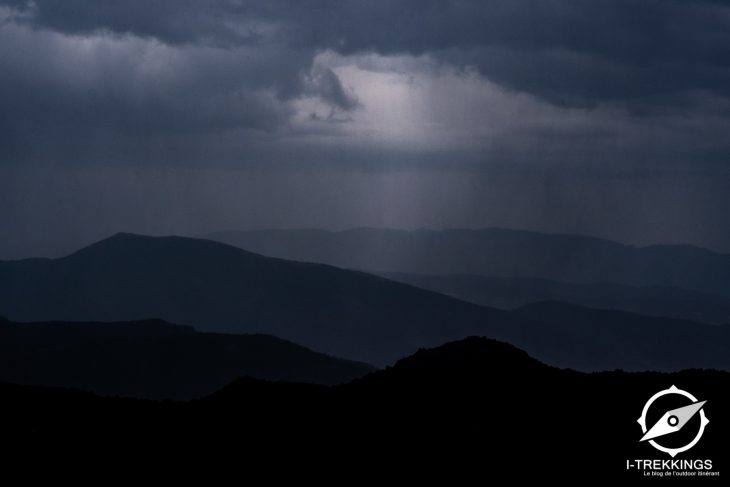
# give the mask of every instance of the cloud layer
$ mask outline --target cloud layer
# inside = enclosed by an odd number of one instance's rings
[[[0,0],[0,163],[7,191],[0,212],[0,231],[12,231],[20,220],[32,230],[40,210],[64,198],[64,188],[73,187],[92,205],[114,178],[96,184],[90,174],[119,174],[127,188],[136,177],[154,182],[136,199],[159,217],[144,228],[197,232],[226,199],[231,214],[257,226],[302,220],[320,226],[375,225],[379,224],[456,226],[506,225],[610,234],[602,229],[626,217],[615,236],[625,239],[691,241],[730,249],[730,231],[725,233],[719,206],[728,201],[722,181],[728,181],[730,94],[730,2],[720,1],[660,0],[277,0],[127,0]],[[391,189],[387,178],[402,178],[403,198],[389,208],[335,191],[325,204],[316,197],[329,192],[316,184],[308,204],[304,192],[286,217],[287,202],[273,201],[295,190],[276,191],[299,177],[338,186],[381,200]],[[183,225],[165,222],[165,191],[174,198],[187,183],[196,208],[209,208]],[[247,171],[257,174],[258,186],[270,189],[261,195],[242,182],[241,204],[259,208],[260,216],[236,210],[232,195],[196,187],[196,179],[206,179],[209,188],[229,180],[248,181]],[[112,228],[127,229],[130,215],[113,211],[111,201],[103,215],[77,226],[94,235]],[[586,212],[575,210],[589,195],[604,195],[588,205],[598,222],[588,226]],[[438,190],[442,203],[423,200],[440,176],[445,183]],[[40,186],[56,196],[31,203],[24,195],[38,193]],[[660,221],[667,210],[682,216],[675,221]],[[26,239],[40,239],[44,232],[27,230]],[[422,201],[423,212],[416,211],[405,201]],[[230,218],[217,218],[221,225],[237,226]],[[707,224],[698,238],[697,219]],[[696,210],[678,213],[677,203]],[[479,192],[467,189],[477,180]],[[644,211],[628,211],[640,203]]]

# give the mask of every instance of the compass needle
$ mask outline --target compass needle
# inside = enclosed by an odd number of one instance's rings
[[[641,427],[644,436],[639,440],[642,442],[647,441],[652,447],[673,457],[693,447],[700,440],[709,421],[704,410],[704,406],[707,401],[700,401],[690,393],[673,385],[667,389],[661,390],[649,398],[643,408],[642,413],[637,421]],[[682,396],[691,401],[690,405],[666,411],[652,427],[648,429],[647,414],[656,400],[667,395]],[[693,439],[683,446],[673,448],[661,445],[654,439],[679,431],[685,427],[695,415],[699,415],[699,422],[696,434]]]
[[[668,411],[647,431],[640,441],[645,441],[676,432],[682,429],[692,417],[700,411],[707,401],[700,401],[686,406]]]

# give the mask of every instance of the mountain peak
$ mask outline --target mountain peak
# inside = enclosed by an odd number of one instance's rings
[[[98,257],[106,258],[112,256],[138,256],[145,253],[170,257],[176,255],[180,257],[191,252],[219,253],[223,255],[254,255],[249,252],[227,244],[210,240],[176,236],[150,236],[124,232],[119,232],[105,239],[101,240],[81,249],[66,258],[71,259]]]
[[[401,359],[395,364],[394,368],[402,370],[428,370],[432,369],[447,370],[451,369],[480,370],[488,369],[493,370],[500,370],[508,363],[511,369],[530,369],[547,368],[548,366],[531,357],[528,353],[508,343],[485,337],[470,336],[464,339],[447,343],[438,347],[426,349],[421,349],[411,356]]]

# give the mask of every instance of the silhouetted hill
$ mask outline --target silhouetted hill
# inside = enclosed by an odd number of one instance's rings
[[[271,334],[331,355],[385,366],[423,346],[431,346],[472,335],[488,336],[511,342],[549,364],[583,370],[625,369],[630,370],[674,370],[691,367],[730,368],[730,328],[620,314],[591,315],[584,319],[581,309],[575,308],[576,319],[554,320],[550,314],[499,311],[363,273],[326,266],[268,258],[216,242],[175,237],[155,238],[120,234],[59,260],[38,259],[0,263],[0,308],[13,320],[122,321],[155,317],[193,326],[202,331]]]
[[[342,383],[367,373],[373,369],[365,364],[346,361],[313,352],[301,346],[267,335],[231,335],[195,332],[192,328],[174,325],[158,320],[125,323],[0,323],[0,381],[28,384],[77,388],[104,394],[136,397],[189,399],[209,394],[242,375],[265,379],[330,384]]]
[[[661,286],[639,287],[610,283],[581,284],[529,278],[498,278],[475,275],[436,275],[393,273],[384,273],[383,276],[394,280],[455,297],[472,303],[506,309],[513,309],[530,303],[542,301],[559,301],[591,308],[623,310],[641,314],[721,324],[730,322],[730,298],[696,291]]]
[[[441,346],[429,349],[421,349],[412,355],[401,359],[386,373],[380,374],[373,374],[371,378],[390,375],[407,371],[416,371],[423,373],[451,374],[455,371],[462,375],[476,373],[483,373],[487,370],[497,373],[504,365],[509,365],[509,371],[521,371],[530,373],[547,370],[557,370],[552,367],[544,364],[532,357],[526,352],[510,344],[483,337],[468,337],[460,341],[447,343]]]
[[[640,440],[643,432],[636,422],[646,401],[658,391],[675,385],[706,401],[704,410],[710,422],[699,444],[677,459],[711,459],[714,470],[725,476],[728,462],[724,443],[730,432],[730,422],[723,416],[730,408],[730,374],[707,370],[690,370],[671,374],[614,372],[587,374],[548,367],[509,345],[482,338],[471,338],[429,350],[422,350],[391,367],[345,385],[330,387],[240,379],[206,399],[184,403],[137,401],[101,398],[78,392],[0,385],[0,399],[8,416],[15,418],[4,431],[4,438],[19,447],[34,445],[34,460],[45,452],[55,456],[65,452],[79,454],[92,446],[110,455],[132,450],[141,457],[152,453],[157,463],[163,454],[176,458],[182,451],[200,462],[221,463],[221,458],[236,459],[247,471],[268,460],[281,467],[305,464],[329,469],[330,463],[354,472],[407,474],[410,479],[439,476],[477,478],[551,479],[577,476],[606,479],[636,479],[644,472],[626,468],[627,459],[671,459]],[[681,443],[697,431],[696,416],[681,431],[661,441]],[[662,415],[665,406],[659,404],[653,414]]]
[[[397,272],[421,274],[472,274],[501,277],[539,278],[559,281],[589,283],[608,282],[637,286],[666,286],[684,288],[730,296],[730,256],[687,245],[659,245],[644,247],[629,246],[602,239],[572,235],[545,234],[534,232],[491,228],[478,230],[407,231],[365,228],[338,232],[314,230],[272,230],[212,233],[206,237],[266,255],[378,272]]]

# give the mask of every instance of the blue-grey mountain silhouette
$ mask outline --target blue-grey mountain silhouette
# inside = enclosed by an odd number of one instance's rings
[[[611,283],[574,283],[532,278],[499,278],[477,275],[440,275],[393,273],[383,273],[384,277],[455,297],[473,303],[505,309],[514,309],[534,302],[547,301],[558,301],[592,308],[622,310],[647,315],[722,324],[730,323],[730,297],[674,287],[658,286],[634,286]]]
[[[97,243],[62,259],[35,259],[0,263],[0,308],[13,321],[120,321],[159,318],[210,332],[272,334],[322,353],[383,367],[423,346],[433,346],[472,335],[490,336],[511,342],[549,364],[583,370],[623,369],[632,370],[674,370],[691,367],[730,368],[730,327],[572,307],[540,307],[538,312],[508,312],[463,302],[453,298],[364,273],[322,265],[269,258],[216,242],[178,237],[155,238],[123,234]]]
[[[325,263],[342,267],[377,272],[397,272],[421,274],[473,274],[494,277],[536,278],[579,283],[597,283],[608,282],[634,286],[668,286],[730,296],[730,255],[686,245],[658,245],[642,247],[626,245],[603,239],[576,235],[547,234],[535,232],[492,228],[476,230],[418,230],[414,231],[363,228],[339,232],[316,230],[273,230],[217,232],[206,237],[266,255],[305,261]]]

